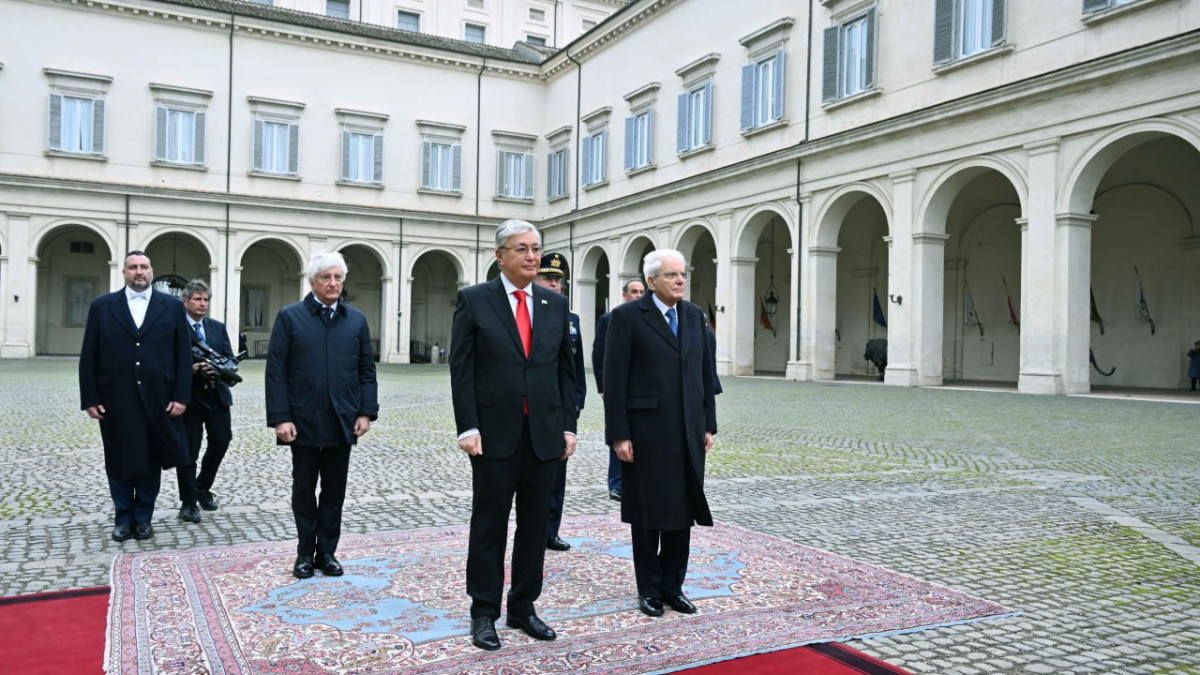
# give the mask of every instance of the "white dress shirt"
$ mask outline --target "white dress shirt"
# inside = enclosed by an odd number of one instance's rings
[[[139,293],[126,286],[125,290],[128,306],[136,327],[140,329],[146,315],[150,293],[153,291],[149,288]]]

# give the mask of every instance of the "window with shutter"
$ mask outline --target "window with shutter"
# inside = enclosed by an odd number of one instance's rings
[[[1006,40],[1007,20],[1007,0],[935,0],[934,64],[941,64],[978,54],[1003,45]]]

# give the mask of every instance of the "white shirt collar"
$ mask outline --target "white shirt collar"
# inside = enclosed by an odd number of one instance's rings
[[[506,291],[506,295],[511,295],[516,290],[522,290],[526,293],[527,297],[532,297],[532,290],[533,284],[531,281],[526,287],[522,288],[518,287],[514,284],[501,272],[500,277]]]
[[[663,313],[664,317],[666,313],[671,307],[668,306],[659,299],[656,294],[651,293],[652,300],[662,315]],[[677,316],[678,314],[678,310],[676,310]]]
[[[149,288],[141,292],[136,292],[126,285],[125,290],[127,300],[130,301],[137,297],[148,301],[152,290]]]

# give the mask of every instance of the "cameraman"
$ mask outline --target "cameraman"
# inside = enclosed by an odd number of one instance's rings
[[[218,506],[211,490],[219,466],[232,439],[230,407],[233,403],[230,387],[218,377],[214,369],[207,362],[197,361],[192,366],[192,403],[185,414],[191,463],[176,468],[182,505],[178,516],[182,521],[198,523],[202,520],[197,505],[207,511],[216,511]],[[194,342],[203,342],[216,352],[232,359],[234,355],[225,324],[207,317],[211,295],[209,286],[202,280],[194,279],[185,286],[182,296]],[[207,431],[208,446],[197,477],[197,466],[202,436]]]

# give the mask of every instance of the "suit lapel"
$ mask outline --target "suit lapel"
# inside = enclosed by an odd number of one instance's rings
[[[678,331],[679,329],[678,341],[682,355],[687,356],[691,342],[690,338],[694,330],[690,323],[685,331],[685,317],[691,313],[686,311],[686,301],[681,301],[676,305],[676,309],[678,316]]]
[[[108,307],[119,325],[131,335],[136,335],[138,329],[134,322],[125,293],[124,289],[112,294]]]
[[[660,335],[673,348],[678,351],[680,347],[679,341],[671,331],[664,317],[653,300],[653,297],[649,292],[643,296],[640,307],[643,311],[643,319],[650,325],[651,329]]]
[[[147,329],[148,327],[166,307],[166,303],[163,297],[151,290],[149,296],[146,314],[143,320],[142,329]]]
[[[506,328],[512,340],[514,347],[523,358],[525,357],[524,350],[516,324],[514,312],[509,300],[502,280],[498,275],[491,283],[492,287],[486,295],[501,324]]]

